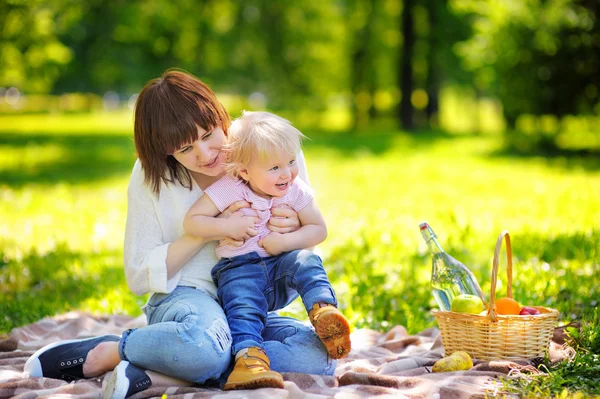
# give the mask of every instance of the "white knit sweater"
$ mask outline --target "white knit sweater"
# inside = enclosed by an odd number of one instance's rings
[[[138,295],[157,292],[162,293],[171,293],[178,284],[204,289],[216,296],[216,288],[209,273],[218,260],[214,251],[218,241],[209,242],[194,256],[171,279],[167,279],[167,270],[166,261],[169,245],[184,234],[183,227],[183,219],[190,207],[203,193],[194,180],[191,191],[177,183],[161,185],[160,193],[157,197],[144,181],[144,173],[138,159],[134,166],[128,188],[128,205],[124,247],[124,262],[127,283],[132,292]],[[303,155],[301,152],[297,158],[300,178],[309,183]]]

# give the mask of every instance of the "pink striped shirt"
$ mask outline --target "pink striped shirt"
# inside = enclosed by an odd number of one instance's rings
[[[299,212],[311,202],[313,198],[312,190],[302,179],[296,178],[283,197],[274,197],[269,200],[261,197],[254,193],[242,179],[236,179],[230,176],[225,176],[204,190],[204,194],[208,195],[221,213],[236,201],[244,200],[250,203],[251,207],[242,209],[242,214],[256,216],[261,220],[256,225],[257,235],[247,240],[241,247],[229,246],[218,246],[216,250],[217,257],[224,257],[228,258],[252,252],[257,252],[259,256],[264,257],[270,256],[263,248],[258,245],[258,241],[270,233],[267,224],[271,216],[270,209],[276,207],[287,207]]]

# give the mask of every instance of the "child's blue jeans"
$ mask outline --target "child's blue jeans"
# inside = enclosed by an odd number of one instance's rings
[[[230,258],[222,258],[212,270],[212,277],[218,288],[218,296],[226,314],[233,342],[232,349],[233,354],[244,348],[253,347],[265,348],[263,341],[263,332],[269,311],[280,309],[286,306],[300,295],[307,311],[311,310],[314,304],[321,302],[337,305],[336,297],[323,267],[321,258],[308,250],[297,250],[270,257],[262,258],[255,252]]]

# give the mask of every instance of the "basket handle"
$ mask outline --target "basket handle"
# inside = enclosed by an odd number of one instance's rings
[[[507,286],[507,296],[512,299],[512,252],[510,236],[507,230],[503,230],[500,234],[497,241],[494,253],[491,286],[491,293],[488,311],[488,315],[493,322],[497,321],[497,314],[495,300],[496,287],[500,253],[503,239],[505,239],[507,256],[507,275],[508,279]]]

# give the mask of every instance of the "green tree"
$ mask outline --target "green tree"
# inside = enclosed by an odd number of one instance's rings
[[[46,92],[51,90],[55,82],[63,72],[65,67],[73,58],[73,52],[59,37],[62,32],[68,29],[72,22],[72,13],[75,7],[72,2],[49,0],[45,1],[35,0],[30,1],[4,0],[0,2],[0,86],[15,86],[23,91]]]
[[[340,6],[336,3],[310,0],[299,3],[284,1],[250,0],[239,5],[238,19],[235,28],[229,34],[228,41],[235,70],[234,74],[229,76],[234,90],[247,94],[258,89],[265,93],[271,107],[278,107],[323,109],[332,93],[338,93],[343,90],[348,73],[345,52],[345,40]]]
[[[475,34],[459,46],[459,52],[467,69],[475,72],[476,88],[496,96],[502,101],[505,117],[510,128],[514,128],[517,117],[524,113],[539,115],[550,114],[561,116],[572,113],[591,113],[598,102],[598,90],[600,86],[600,76],[597,72],[600,67],[600,32],[597,21],[599,8],[598,2],[590,0],[551,0],[542,2],[530,0],[519,2],[499,2],[488,0],[451,0],[453,7],[456,11],[470,16]]]

